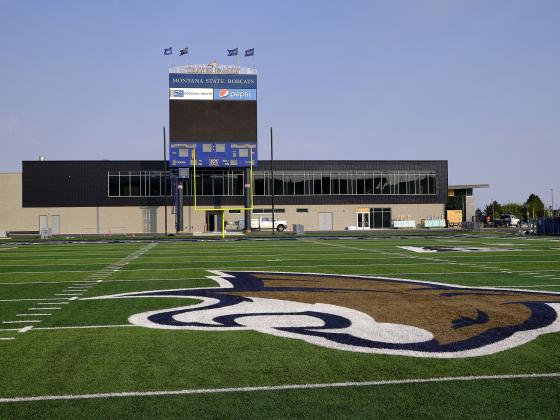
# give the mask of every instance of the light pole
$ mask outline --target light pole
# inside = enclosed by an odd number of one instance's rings
[[[550,188],[551,196],[551,216],[554,217],[554,199],[553,188]]]

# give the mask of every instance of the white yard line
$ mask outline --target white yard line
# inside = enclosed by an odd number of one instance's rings
[[[239,393],[294,390],[337,388],[353,387],[397,385],[454,382],[483,381],[502,380],[556,378],[560,377],[560,373],[533,373],[531,374],[489,375],[479,376],[466,376],[404,379],[394,380],[385,380],[354,382],[322,383],[310,384],[287,384],[283,385],[216,388],[186,389],[179,390],[114,392],[106,393],[50,395],[0,398],[0,403],[10,403],[40,401],[59,400],[100,399],[106,398],[160,396],[231,393],[237,392]]]
[[[48,327],[35,327],[32,331],[41,330],[57,330],[78,329],[87,329],[110,328],[121,328],[136,327],[140,327],[132,324],[118,324],[116,325],[97,325],[75,326],[70,326]]]

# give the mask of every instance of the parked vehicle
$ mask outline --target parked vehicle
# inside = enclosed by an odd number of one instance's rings
[[[510,226],[520,227],[521,223],[519,217],[518,219],[515,215],[509,214],[504,214],[506,215],[501,215],[501,216],[497,221],[496,219],[495,225],[501,227],[512,227]]]
[[[260,217],[257,219],[251,219],[251,229],[268,230],[272,230],[272,217]],[[279,232],[283,231],[288,227],[287,221],[283,220],[278,220],[274,219],[274,228]]]

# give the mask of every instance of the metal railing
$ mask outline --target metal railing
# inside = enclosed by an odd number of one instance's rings
[[[194,64],[179,66],[174,66],[169,68],[169,73],[199,74],[233,74],[256,75],[257,71],[255,68],[238,66],[236,65],[228,65],[209,63],[211,64]]]

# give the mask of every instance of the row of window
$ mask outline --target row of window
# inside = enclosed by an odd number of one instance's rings
[[[274,181],[270,172],[264,171],[255,171],[253,177],[254,196],[270,196],[274,185],[274,194],[279,196],[296,195],[432,195],[437,193],[436,176],[435,172],[405,172],[401,171],[389,172],[331,171],[274,171]],[[122,171],[108,173],[108,195],[112,197],[154,197],[172,194],[172,181],[168,176],[166,187],[163,171]],[[202,170],[196,172],[196,195],[201,196],[242,196],[245,182],[244,173],[237,171],[222,171]],[[194,184],[192,178],[179,180],[183,185],[183,194],[189,196],[194,194]]]

